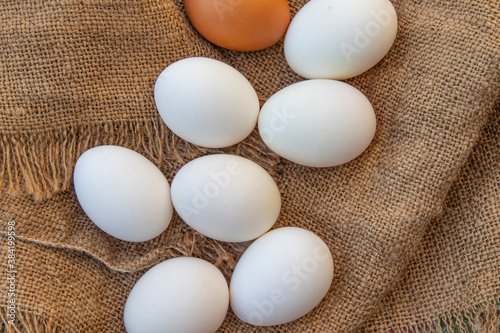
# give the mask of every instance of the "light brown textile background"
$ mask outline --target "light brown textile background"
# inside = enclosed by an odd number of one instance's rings
[[[239,257],[248,244],[221,243],[204,237],[190,229],[176,214],[165,233],[145,243],[130,243],[116,240],[97,229],[78,206],[72,185],[72,169],[77,158],[85,149],[102,144],[116,144],[137,150],[156,164],[171,181],[177,169],[194,157],[221,151],[248,157],[266,168],[274,177],[282,193],[283,209],[275,227],[298,226],[317,232],[329,246],[334,256],[335,270],[333,285],[322,303],[308,315],[289,324],[262,329],[245,324],[229,312],[219,332],[440,332],[442,327],[459,332],[471,332],[473,328],[495,333],[499,328],[500,265],[500,3],[488,0],[476,1],[393,1],[399,20],[397,40],[387,56],[370,71],[346,81],[364,92],[373,104],[377,117],[377,130],[373,143],[359,158],[343,166],[321,169],[304,167],[283,160],[265,148],[256,131],[240,144],[223,150],[200,149],[177,138],[163,125],[154,105],[153,88],[156,77],[169,63],[190,56],[207,56],[231,64],[251,81],[262,101],[289,84],[302,80],[286,65],[281,42],[264,51],[241,53],[215,47],[194,32],[185,15],[181,0],[107,1],[32,1],[1,1],[0,6],[0,92],[1,270],[7,272],[7,221],[16,222],[16,327],[6,324],[7,283],[0,288],[2,303],[0,330],[10,332],[124,332],[122,313],[126,298],[137,279],[152,265],[184,254],[206,259],[220,268],[228,279]],[[307,0],[289,1],[293,16]]]

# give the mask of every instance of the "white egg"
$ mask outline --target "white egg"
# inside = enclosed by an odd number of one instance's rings
[[[311,0],[302,7],[293,18],[286,33],[284,44],[285,57],[290,67],[298,74],[308,79],[327,78],[341,80],[361,74],[377,64],[389,51],[396,37],[397,29],[397,16],[394,8],[389,0],[350,0],[346,1],[332,0]]]
[[[303,316],[315,308],[321,301],[327,293],[333,280],[333,261],[331,253],[328,247],[321,238],[307,230],[294,227],[286,227],[273,230],[262,236],[253,242],[242,255],[235,268],[230,283],[230,302],[233,312],[242,320],[248,323],[259,326],[269,326],[287,323]]]
[[[124,324],[128,333],[158,333],[171,332],[194,333],[212,333],[216,331],[223,321],[227,313],[229,301],[229,294],[227,282],[221,272],[212,264],[201,259],[190,257],[181,257],[167,260],[155,266],[145,273],[137,282],[129,294],[124,310]]]
[[[154,89],[154,96],[157,108],[163,120],[169,129],[184,140],[203,147],[218,148],[233,145],[245,139],[252,131],[256,124],[260,106],[257,95],[252,85],[242,74],[232,67],[218,60],[201,57],[193,57],[180,60],[168,66],[158,77]]]
[[[369,145],[374,137],[376,126],[376,117],[372,106],[364,94],[352,86],[344,82],[324,79],[316,79],[299,82],[286,87],[276,93],[267,100],[261,110],[258,122],[259,132],[263,140],[269,148],[279,155],[295,163],[313,167],[330,167],[346,163],[360,155]]]
[[[191,161],[182,167],[175,176],[172,182],[171,192],[173,205],[180,217],[191,227],[204,235],[221,241],[234,242],[240,242],[254,239],[269,230],[278,218],[281,207],[281,196],[278,188],[272,177],[260,166],[251,160],[238,156],[226,154],[216,154],[201,157]]]
[[[119,146],[104,145],[92,148],[83,153],[78,159],[74,169],[74,187],[78,201],[86,214],[100,229],[112,236],[125,241],[137,242],[149,240],[161,234],[169,225],[173,211],[170,195],[170,187],[168,181],[158,168],[149,160],[135,151]]]

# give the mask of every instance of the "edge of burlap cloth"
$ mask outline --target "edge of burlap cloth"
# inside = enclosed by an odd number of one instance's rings
[[[252,159],[262,166],[271,173],[278,160],[277,156],[269,151],[255,131],[242,142],[232,147],[221,149],[207,149],[183,141],[163,126],[160,119],[150,120],[135,119],[130,121],[119,121],[97,124],[86,124],[48,131],[29,132],[12,134],[7,131],[0,135],[1,146],[0,157],[2,161],[0,167],[0,189],[13,196],[26,195],[32,195],[35,201],[39,201],[49,199],[55,194],[69,189],[72,184],[72,172],[77,159],[83,152],[92,147],[103,144],[118,145],[140,152],[161,169],[171,168],[173,164],[182,163],[205,154],[221,152],[237,154]],[[131,134],[134,138],[132,144],[130,138]]]
[[[31,313],[23,311],[18,311],[16,319],[19,321],[19,325],[12,325],[0,326],[6,330],[2,332],[13,333],[43,333],[47,332],[54,333],[61,333],[65,331],[58,323],[50,319]],[[0,319],[5,323],[7,322],[6,309],[2,308],[0,312]]]

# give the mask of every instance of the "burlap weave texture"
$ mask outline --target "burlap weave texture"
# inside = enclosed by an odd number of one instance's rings
[[[290,324],[263,329],[244,324],[230,312],[220,332],[441,332],[445,327],[448,332],[498,331],[500,287],[500,4],[495,1],[393,1],[399,20],[397,40],[387,56],[370,71],[346,81],[364,92],[375,108],[378,129],[370,147],[358,159],[337,168],[307,168],[281,159],[266,148],[256,131],[239,145],[221,150],[202,149],[181,141],[166,128],[159,117],[153,101],[153,83],[162,69],[172,62],[190,56],[205,56],[221,60],[236,68],[252,82],[262,102],[283,87],[301,80],[285,63],[282,41],[269,49],[246,53],[229,51],[214,46],[198,35],[187,20],[181,0],[145,1],[66,1],[5,1],[0,3],[0,58],[1,69],[0,98],[0,204],[2,271],[7,272],[7,221],[16,222],[16,300],[18,308],[15,327],[6,323],[6,309],[2,301],[0,330],[12,332],[123,332],[122,311],[128,292],[149,267],[173,256],[192,255],[212,262],[228,277],[248,243],[236,244],[212,241],[191,230],[176,214],[168,229],[154,240],[136,244],[116,240],[97,229],[78,206],[72,185],[72,170],[77,157],[88,148],[102,144],[116,144],[134,149],[153,161],[171,181],[177,170],[193,157],[221,151],[248,157],[266,168],[276,180],[282,194],[283,208],[276,226],[298,226],[314,231],[326,241],[333,253],[335,265],[334,283],[324,301],[310,314]],[[307,0],[289,1],[293,16]],[[6,289],[2,286],[0,294],[6,301]]]

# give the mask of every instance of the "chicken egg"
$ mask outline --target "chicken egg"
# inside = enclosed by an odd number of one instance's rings
[[[290,67],[298,74],[308,79],[324,78],[341,80],[361,74],[377,64],[389,51],[396,37],[397,29],[397,16],[394,8],[389,0],[350,0],[346,1],[332,0],[311,0],[304,5],[293,18],[286,33],[284,44],[285,57]]]
[[[332,283],[334,266],[332,256],[328,247],[322,239],[312,232],[305,229],[294,227],[284,227],[270,231],[253,242],[245,251],[237,263],[230,281],[230,304],[233,311],[240,319],[253,325],[262,326],[278,325],[290,322],[303,316],[315,308],[321,301],[327,293]]]
[[[258,97],[251,83],[239,72],[234,68],[218,60],[202,57],[192,57],[180,60],[171,64],[165,68],[156,80],[154,94],[156,105],[161,117],[169,129],[186,141],[203,147],[216,148],[226,147],[238,143],[247,137],[253,130],[256,124],[260,107]]]
[[[290,22],[290,12],[288,2],[284,0],[184,0],[184,6],[189,19],[197,31],[209,41],[219,46],[236,51],[254,51],[263,49],[271,46],[277,42],[283,37]]]
[[[250,160],[239,156],[227,154],[215,154],[201,157],[189,162],[178,171],[172,182],[172,202],[179,216],[191,227],[204,235],[221,241],[234,242],[240,242],[254,239],[265,233],[273,226],[279,215],[281,207],[281,198],[279,189],[271,176],[261,166]]]
[[[157,236],[165,230],[169,224],[173,213],[173,208],[170,195],[170,187],[168,181],[158,168],[144,156],[130,149],[118,146],[105,145],[95,147],[86,151],[79,157],[75,166],[73,175],[75,192],[79,203],[87,215],[94,224],[109,235],[122,240],[134,242],[146,241]]]
[[[258,122],[259,133],[266,145],[277,154],[295,163],[313,167],[328,167],[340,165],[349,162],[361,154],[369,145],[374,137],[376,126],[376,118],[372,105],[364,94],[354,87],[344,82],[324,79],[302,81],[286,87],[274,94],[266,101],[261,110]]]
[[[161,262],[149,270],[136,282],[127,299],[123,313],[125,327],[128,333],[158,333],[171,332],[194,333],[215,333],[223,321],[228,310],[229,298],[228,286],[224,276],[215,266],[204,260],[192,257],[178,257]]]

